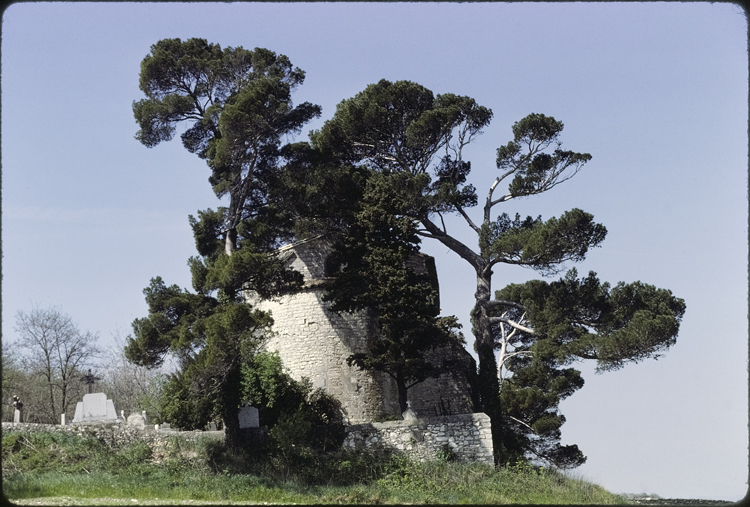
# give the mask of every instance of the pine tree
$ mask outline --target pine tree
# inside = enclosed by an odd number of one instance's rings
[[[600,246],[607,233],[605,226],[595,223],[592,215],[576,208],[549,219],[516,216],[514,220],[505,212],[493,219],[494,208],[517,199],[545,193],[573,177],[591,158],[590,154],[563,150],[559,139],[564,123],[542,114],[531,114],[512,125],[513,139],[497,150],[496,165],[500,172],[489,185],[479,219],[470,217],[468,209],[480,203],[475,188],[466,182],[472,165],[463,159],[463,150],[492,119],[492,112],[470,98],[449,94],[434,96],[431,91],[415,83],[381,81],[339,104],[335,116],[310,138],[314,147],[332,154],[343,163],[362,166],[399,181],[389,187],[389,198],[411,203],[403,213],[421,225],[415,232],[421,237],[439,241],[473,267],[477,282],[471,319],[479,365],[477,376],[478,410],[486,412],[492,419],[497,460],[503,462],[509,454],[529,451],[532,447],[505,443],[511,441],[505,422],[515,411],[508,389],[502,398],[495,351],[497,342],[515,330],[535,336],[536,331],[521,324],[527,302],[492,299],[491,288],[493,273],[499,263],[529,267],[547,276],[559,272],[563,263],[582,261],[590,248]],[[676,310],[683,302],[668,295],[669,304],[653,306],[654,318],[633,317],[634,325],[650,336],[644,346],[638,333],[602,333],[595,352],[568,355],[562,364],[574,358],[607,360],[603,364],[617,365],[630,360],[647,358],[674,343],[682,313]],[[556,407],[555,399],[566,395],[580,383],[573,372],[562,373],[551,363],[539,363],[544,355],[535,349],[537,360],[525,381],[520,373],[516,383],[547,391],[544,412],[550,414]],[[460,215],[476,236],[476,247],[471,247],[447,231],[442,216],[450,212]],[[574,465],[582,460],[575,449],[557,452],[561,465]],[[564,420],[538,416],[534,424],[550,432]],[[625,312],[612,313],[612,329],[628,325]],[[495,196],[503,182],[509,186],[504,194]],[[514,362],[526,360],[519,349]],[[522,424],[534,425],[516,417]]]
[[[306,102],[294,107],[290,93],[304,81],[304,72],[292,66],[288,58],[265,49],[224,48],[201,39],[166,39],[156,43],[141,64],[140,87],[147,98],[133,103],[133,111],[140,128],[135,137],[149,148],[173,138],[178,124],[192,123],[180,136],[186,149],[204,159],[211,170],[209,181],[218,198],[229,197],[229,206],[204,210],[189,218],[199,255],[189,258],[195,294],[174,286],[167,287],[158,276],[145,291],[150,315],[133,323],[134,334],[126,347],[127,358],[141,365],[159,365],[168,352],[180,359],[181,371],[172,378],[169,389],[175,391],[175,400],[201,404],[201,417],[188,423],[196,426],[215,413],[224,419],[227,445],[237,445],[239,437],[238,414],[242,361],[254,354],[272,322],[268,314],[251,309],[243,300],[243,291],[251,290],[263,296],[283,294],[298,289],[302,275],[288,269],[275,252],[279,242],[291,234],[281,218],[277,218],[270,203],[271,188],[280,175],[283,162],[282,136],[299,132],[303,124],[320,113],[320,107]]]

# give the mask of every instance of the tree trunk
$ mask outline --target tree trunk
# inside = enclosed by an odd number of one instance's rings
[[[473,321],[473,332],[476,342],[476,347],[479,360],[479,369],[477,379],[477,388],[480,405],[478,409],[490,417],[492,426],[493,442],[495,449],[495,456],[502,455],[501,432],[501,415],[499,393],[499,383],[497,375],[497,364],[494,352],[494,343],[489,315],[489,304],[491,297],[491,280],[492,272],[489,267],[477,270],[477,290],[475,294],[475,306],[472,313]]]
[[[477,275],[477,289],[475,295],[475,304],[472,314],[473,323],[472,331],[475,337],[477,354],[479,359],[479,370],[473,388],[477,395],[473,396],[476,411],[485,413],[490,417],[492,425],[493,442],[496,458],[503,455],[501,439],[501,416],[499,396],[499,382],[497,376],[497,364],[494,352],[494,343],[489,315],[491,296],[491,283],[492,273],[490,261],[446,233],[429,220],[428,216],[423,216],[419,219],[431,237],[439,241],[455,252],[469,263],[474,268]],[[483,225],[488,225],[489,218],[487,213]]]
[[[234,227],[226,232],[225,237],[225,251],[228,256],[231,256],[236,249],[237,232]]]
[[[491,269],[477,270],[477,289],[475,295],[475,306],[472,313],[473,321],[473,333],[475,337],[479,362],[479,382],[481,410],[486,412],[488,407],[497,396],[499,385],[497,381],[497,366],[494,351],[494,345],[489,314],[489,305],[491,290]]]
[[[402,414],[406,411],[408,407],[407,402],[407,393],[408,389],[405,381],[403,375],[399,372],[396,376],[396,381],[398,393],[398,398],[400,409],[400,413]]]
[[[59,416],[61,414],[66,413],[68,401],[67,400],[67,385],[64,379],[62,382],[61,405],[61,409],[58,415]]]
[[[52,383],[52,379],[49,375],[47,376],[49,389],[50,405],[50,413],[48,418],[52,418],[54,415],[56,407],[55,408],[54,393],[54,387]],[[54,424],[54,420],[49,421]]]
[[[226,382],[222,391],[222,402],[221,413],[224,424],[225,440],[225,444],[227,448],[237,448],[241,446],[242,442],[239,425],[238,409],[240,405],[241,371],[239,361],[235,361],[227,375]]]

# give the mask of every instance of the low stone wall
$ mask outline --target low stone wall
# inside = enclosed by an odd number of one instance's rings
[[[417,461],[435,460],[441,451],[450,449],[459,461],[493,464],[493,452],[490,417],[482,413],[474,413],[375,423],[369,423],[347,426],[347,433],[344,443],[344,448],[376,451],[385,449],[400,452]],[[143,441],[152,447],[159,447],[175,436],[188,441],[196,441],[199,437],[224,439],[224,431],[179,431],[171,429],[156,429],[116,424],[61,425],[2,422],[2,433],[17,431],[52,431],[78,435],[95,437],[113,449],[137,441]]]
[[[83,436],[95,437],[110,447],[114,448],[137,441],[143,441],[152,446],[158,442],[164,442],[172,437],[177,436],[188,441],[194,441],[201,437],[216,438],[224,439],[224,431],[179,431],[171,429],[162,429],[156,430],[152,428],[141,429],[137,427],[115,424],[87,424],[61,425],[26,423],[18,423],[2,422],[2,429],[3,433],[15,431],[48,431],[72,434]]]
[[[409,420],[362,424],[348,426],[344,447],[351,449],[365,449],[374,451],[388,449],[402,452],[413,459],[423,461],[435,460],[439,452],[449,448],[459,461],[493,464],[493,450],[490,417],[483,413],[440,416]]]

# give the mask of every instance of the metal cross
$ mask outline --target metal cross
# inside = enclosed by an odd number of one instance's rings
[[[88,374],[81,377],[81,380],[86,382],[88,386],[88,394],[92,394],[92,387],[95,382],[95,381],[102,380],[98,377],[96,377],[91,373],[91,369],[88,369]]]

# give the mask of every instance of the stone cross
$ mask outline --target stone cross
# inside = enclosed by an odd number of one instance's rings
[[[88,386],[88,394],[92,394],[92,386],[94,385],[95,381],[101,380],[100,378],[96,377],[91,373],[91,369],[88,369],[88,374],[81,377],[81,380],[85,382]]]

